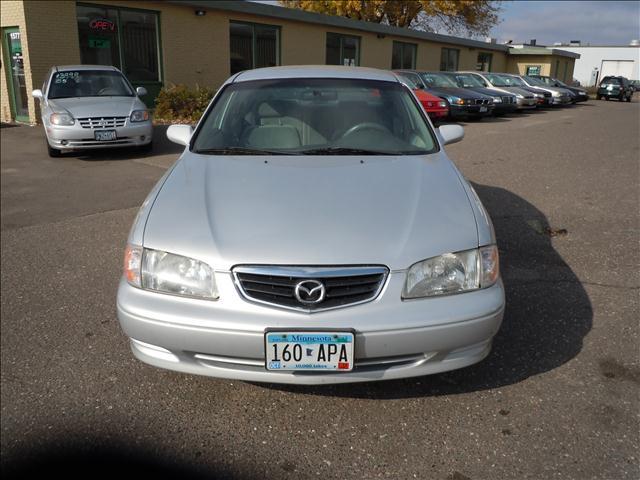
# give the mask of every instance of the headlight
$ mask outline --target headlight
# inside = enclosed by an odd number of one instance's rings
[[[515,94],[516,96],[516,98],[521,99],[525,98],[524,97],[523,95],[519,94]]]
[[[502,103],[502,99],[499,97],[493,97],[493,102],[496,103]]]
[[[544,95],[539,93],[535,93],[533,94],[535,98],[544,98]]]
[[[147,121],[149,118],[149,114],[148,110],[137,110],[132,112],[130,118],[131,122],[138,122]]]
[[[560,92],[552,92],[552,96],[556,98],[557,98],[561,96],[562,96]]]
[[[210,266],[198,260],[161,251],[128,245],[125,252],[124,276],[131,285],[148,290],[172,294],[209,299],[215,299],[219,297],[213,270]]]
[[[453,103],[457,104],[458,105],[464,105],[465,103],[466,102],[462,99],[458,98],[456,98]]]
[[[613,85],[607,85],[606,89],[609,90],[613,90],[614,86],[613,88]]]
[[[447,102],[445,101],[439,101],[438,104],[438,106],[443,107],[447,107]]]
[[[497,247],[493,245],[456,253],[449,253],[419,262],[409,268],[402,294],[402,299],[409,299],[458,293],[489,287],[497,282],[499,275],[499,264]]]
[[[50,123],[57,125],[65,125],[67,126],[74,125],[75,121],[71,115],[67,113],[53,113],[50,117]]]
[[[587,95],[587,92],[585,91],[579,91],[578,94],[581,95]]]

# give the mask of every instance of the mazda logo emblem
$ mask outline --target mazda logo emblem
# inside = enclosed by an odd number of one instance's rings
[[[324,300],[326,293],[325,286],[320,281],[314,280],[303,280],[296,284],[294,291],[295,298],[302,304],[316,304],[321,302]]]

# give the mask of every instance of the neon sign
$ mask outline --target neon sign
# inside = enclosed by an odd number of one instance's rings
[[[98,18],[100,19],[92,19],[89,24],[89,28],[93,30],[100,31],[111,31],[111,32],[115,31],[115,24],[112,20],[104,19]]]

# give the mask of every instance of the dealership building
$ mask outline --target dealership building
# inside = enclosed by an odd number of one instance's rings
[[[55,65],[84,64],[114,65],[122,70],[134,86],[144,86],[150,94],[144,99],[151,108],[154,98],[163,86],[178,84],[216,88],[232,74],[242,70],[279,65],[321,64],[413,69],[433,71],[475,70],[501,72],[550,74],[568,82],[573,78],[574,62],[580,55],[557,48],[515,48],[498,44],[492,38],[485,41],[461,38],[279,7],[275,5],[244,1],[191,1],[187,0],[140,1],[2,0],[0,8],[2,35],[2,73],[0,77],[1,121],[36,123],[39,115],[38,106],[30,94],[33,89],[41,88],[48,70]]]

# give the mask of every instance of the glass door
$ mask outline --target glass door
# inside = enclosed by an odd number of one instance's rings
[[[5,61],[11,108],[15,120],[29,122],[28,99],[24,67],[20,32],[17,27],[3,29],[3,49],[5,53]]]

